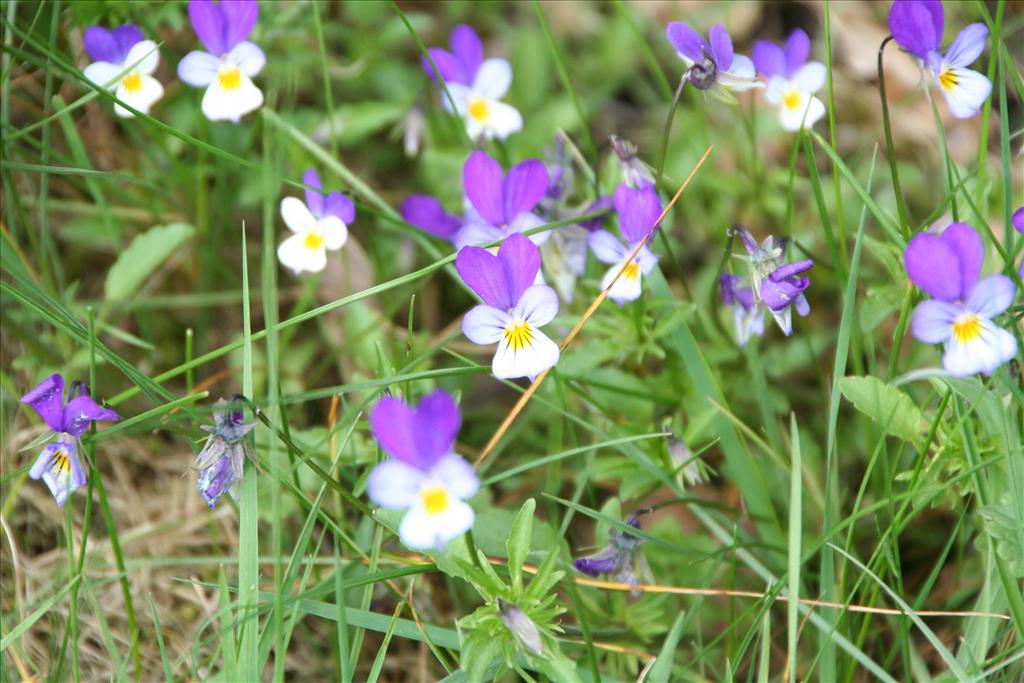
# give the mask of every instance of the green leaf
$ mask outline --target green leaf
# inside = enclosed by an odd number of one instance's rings
[[[482,681],[494,679],[492,667],[504,659],[504,641],[501,637],[497,637],[487,629],[477,629],[468,635],[462,643],[460,654],[460,661],[461,667],[470,681]]]
[[[679,640],[682,634],[685,621],[685,612],[681,611],[666,638],[647,676],[643,683],[667,683],[671,680],[672,667]]]
[[[105,285],[105,293],[107,301],[123,301],[133,296],[156,268],[194,234],[194,228],[190,225],[178,223],[155,227],[135,237],[131,244],[120,255],[108,273]]]
[[[1016,578],[1024,578],[1024,509],[1020,506],[1013,503],[1008,496],[1001,503],[988,505],[980,508],[980,513],[985,522],[985,530],[996,542],[996,550],[1006,563],[1008,568]]]
[[[909,442],[915,441],[927,427],[919,408],[906,393],[874,377],[847,376],[838,383],[842,394],[859,410],[881,426],[887,433]]]
[[[514,592],[518,595],[522,588],[522,567],[530,551],[532,535],[532,523],[536,505],[535,500],[531,497],[523,504],[515,518],[506,545],[508,556],[508,566],[512,579]]]

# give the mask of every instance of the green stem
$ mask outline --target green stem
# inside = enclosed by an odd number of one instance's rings
[[[887,152],[897,206],[901,233],[905,239],[909,239],[910,232],[904,200],[900,181],[897,161],[895,157],[888,104],[887,99],[883,65],[884,50],[889,41],[893,40],[893,36],[889,35],[883,41],[878,51],[877,68],[879,87]]]
[[[684,73],[674,94],[672,102],[663,128],[662,143],[656,178],[655,186],[658,187],[661,185],[664,168],[667,157],[667,149],[676,111],[681,94],[687,81],[688,74]]]

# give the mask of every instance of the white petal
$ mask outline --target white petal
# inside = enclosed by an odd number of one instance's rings
[[[197,50],[188,53],[179,63],[177,70],[179,78],[188,85],[195,87],[205,87],[213,83],[222,64],[221,60],[207,52]]]
[[[335,216],[327,216],[318,220],[316,230],[323,237],[325,249],[336,250],[343,246],[347,240],[348,234],[347,228],[344,222],[339,218]]]
[[[120,64],[116,64],[100,61],[89,64],[83,69],[83,73],[87,79],[101,86],[108,87],[116,83],[121,73],[125,71],[125,66]]]
[[[150,75],[155,71],[159,63],[159,51],[155,42],[150,40],[143,40],[132,47],[129,51],[123,63],[125,67],[132,67],[142,75]]]
[[[442,549],[448,542],[466,532],[472,527],[474,519],[473,510],[464,502],[456,500],[451,502],[445,512],[437,514],[429,514],[419,506],[412,507],[400,522],[399,535],[403,543],[410,548],[418,550]]]
[[[609,232],[605,230],[598,230],[591,234],[588,239],[589,246],[594,252],[597,259],[605,263],[620,263],[625,256],[631,251]]]
[[[317,219],[313,216],[304,202],[296,197],[285,197],[281,203],[281,215],[286,225],[295,233],[306,233],[316,228],[317,224]]]
[[[1016,289],[1012,280],[1005,275],[997,274],[988,276],[977,282],[968,297],[965,306],[985,318],[993,318],[1003,313],[1012,304]]]
[[[454,101],[456,111],[462,116],[466,116],[469,101],[473,94],[471,89],[466,84],[452,83],[446,83],[451,99],[442,91],[441,96],[442,104],[446,111],[452,111],[452,100]]]
[[[827,70],[824,64],[816,61],[810,61],[796,71],[792,79],[792,82],[796,89],[812,94],[824,87],[827,79]]]
[[[487,129],[493,133],[493,137],[503,140],[513,133],[520,131],[523,127],[523,120],[521,114],[512,106],[495,100],[488,103],[490,114],[486,125]]]
[[[747,56],[736,54],[728,71],[718,73],[716,79],[719,84],[733,91],[740,92],[755,88],[765,87],[763,83],[756,80],[756,70],[752,61]]]
[[[637,268],[635,277],[631,277],[624,272],[612,286],[608,293],[609,298],[621,305],[625,302],[635,300],[641,295],[642,289],[640,269]],[[602,279],[600,286],[602,290],[606,289],[621,269],[623,264],[619,262],[610,268]]]
[[[790,91],[791,95],[796,97],[796,105],[791,107],[787,102],[786,96],[783,97],[783,101],[779,109],[779,118],[781,126],[788,131],[796,131],[805,128],[809,128],[825,115],[825,108],[820,99],[805,92],[796,92]]]
[[[151,106],[163,96],[164,92],[163,86],[153,76],[141,75],[141,88],[133,92],[128,92],[123,83],[117,88],[116,95],[119,99],[143,113],[148,113]],[[132,118],[134,114],[119,104],[115,104],[114,110],[117,115],[126,118]]]
[[[785,92],[793,88],[792,82],[780,75],[775,75],[769,78],[764,94],[766,101],[771,104],[780,104]]]
[[[282,264],[297,274],[303,271],[320,272],[326,267],[326,251],[322,244],[318,249],[310,249],[305,246],[306,235],[302,233],[296,233],[287,238],[278,248],[278,258]]]
[[[543,225],[547,222],[532,212],[518,214],[508,226],[508,233],[523,232]],[[552,230],[546,230],[528,235],[528,239],[536,245],[540,245],[546,242],[549,238],[551,234]]]
[[[522,377],[533,378],[556,364],[559,356],[559,347],[539,330],[534,327],[531,330],[531,342],[517,349],[510,347],[507,339],[503,337],[493,360],[492,369],[494,376],[499,379],[510,379]]]
[[[514,308],[512,318],[524,320],[534,327],[541,327],[551,322],[558,313],[559,303],[557,295],[552,288],[542,285],[535,285],[526,289],[519,301]]]
[[[509,314],[496,308],[486,305],[478,305],[465,314],[463,321],[462,328],[464,335],[472,342],[480,345],[497,343],[503,338],[503,331],[511,320]]]
[[[443,457],[431,470],[428,477],[436,480],[443,484],[450,494],[461,500],[469,499],[476,494],[479,489],[479,481],[475,471],[471,464],[461,457],[453,453]]]
[[[972,70],[961,68],[950,68],[952,75],[956,83],[947,90],[939,79],[940,88],[946,99],[951,113],[958,118],[969,118],[977,114],[991,92],[991,83],[984,75]]]
[[[636,259],[640,266],[643,275],[649,275],[652,270],[657,266],[658,258],[645,244],[637,254]]]
[[[259,108],[263,102],[263,94],[245,74],[239,74],[239,86],[229,91],[224,90],[221,86],[219,77],[214,79],[207,89],[202,101],[202,111],[210,121],[226,120],[237,122],[242,116]]]
[[[944,369],[956,376],[967,376],[980,372],[991,374],[1001,365],[1011,359],[1016,353],[1016,341],[1012,334],[996,326],[990,320],[981,320],[982,331],[978,337],[966,343],[960,343],[954,336],[947,345],[943,360]]]
[[[422,486],[426,477],[425,473],[401,461],[389,458],[376,466],[369,475],[367,486],[367,494],[375,504],[385,508],[398,509],[408,508],[417,504]]]
[[[480,245],[503,240],[507,236],[503,230],[494,226],[481,222],[476,222],[465,225],[457,232],[453,238],[453,242],[456,250],[460,250],[463,246],[476,245]]]
[[[472,90],[477,94],[489,99],[497,100],[503,97],[508,91],[512,78],[512,70],[508,61],[500,58],[486,59],[481,65],[473,82]]]
[[[263,68],[266,62],[266,58],[263,52],[259,47],[252,43],[247,41],[243,41],[232,48],[228,53],[225,61],[238,67],[243,74],[251,78],[257,75]]]

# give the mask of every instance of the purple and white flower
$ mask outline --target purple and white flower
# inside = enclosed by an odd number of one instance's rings
[[[57,440],[47,445],[38,456],[28,474],[34,480],[43,479],[57,503],[61,508],[73,491],[87,482],[87,475],[78,457],[79,439],[94,420],[116,421],[120,418],[115,411],[102,408],[89,395],[87,386],[81,382],[74,382],[69,389],[66,404],[64,398],[65,379],[59,373],[52,375],[22,397],[21,403],[31,406],[44,422],[57,435]]]
[[[281,216],[293,234],[283,241],[278,249],[278,257],[282,265],[292,270],[296,275],[303,271],[320,272],[327,266],[326,251],[339,249],[347,242],[348,232],[347,226],[355,220],[355,207],[352,201],[340,192],[320,193],[322,186],[319,176],[312,167],[304,172],[303,183],[307,186],[305,202],[295,197],[286,197],[281,202]]]
[[[188,11],[193,28],[207,51],[196,50],[188,53],[178,65],[178,74],[182,81],[193,87],[206,89],[201,106],[203,114],[211,121],[227,120],[237,123],[242,116],[259,108],[263,103],[263,94],[251,80],[263,69],[267,59],[261,49],[247,39],[259,17],[257,0],[221,0],[216,4],[211,0],[189,0]]]
[[[611,528],[609,532],[609,543],[595,554],[575,560],[573,566],[582,573],[592,577],[605,575],[618,582],[634,586],[638,585],[640,576],[650,572],[640,552],[640,548],[644,542],[642,538]],[[641,528],[637,515],[632,515],[624,523],[638,530]]]
[[[753,289],[749,287],[741,287],[742,277],[724,272],[720,279],[720,288],[723,300],[726,306],[732,309],[738,344],[741,347],[745,346],[753,335],[764,336],[764,311],[755,300]]]
[[[789,35],[784,47],[763,39],[756,42],[752,52],[752,59],[759,73],[769,79],[764,98],[770,103],[779,107],[779,120],[784,130],[793,131],[811,127],[825,115],[825,105],[814,94],[824,86],[827,76],[826,65],[816,61],[808,61],[810,50],[810,39],[802,29],[797,29]]]
[[[611,286],[607,296],[620,305],[640,297],[642,290],[642,277],[648,275],[657,265],[658,257],[645,245],[641,246],[635,257],[631,256],[636,245],[646,240],[662,211],[661,202],[653,186],[649,185],[639,189],[632,188],[625,184],[619,184],[612,199],[619,219],[620,232],[627,242],[624,243],[606,230],[597,230],[589,236],[588,242],[598,260],[611,265],[602,279],[600,286],[602,290]]]
[[[144,113],[148,113],[151,106],[163,96],[164,88],[152,75],[159,63],[159,53],[156,43],[150,40],[145,40],[140,29],[133,24],[126,24],[110,30],[100,26],[90,26],[84,33],[84,48],[94,61],[82,70],[86,78],[114,93],[119,100]],[[131,118],[136,115],[119,103],[115,103],[114,112],[120,117]]]
[[[910,280],[933,298],[919,304],[913,312],[911,330],[916,339],[926,343],[946,345],[942,363],[946,371],[955,376],[965,376],[979,373],[992,374],[999,366],[1013,358],[1017,351],[1017,341],[1011,333],[995,325],[993,319],[1004,312],[1012,304],[1016,288],[1011,279],[998,273],[978,280],[984,258],[984,247],[981,239],[973,227],[964,223],[953,223],[939,235],[920,233],[914,236],[905,248],[904,259]]]
[[[451,34],[451,52],[440,48],[431,48],[427,51],[436,66],[437,72],[425,57],[420,58],[425,72],[436,82],[438,71],[444,81],[458,114],[464,119],[469,136],[475,140],[505,139],[509,135],[522,129],[523,121],[519,112],[513,107],[500,101],[508,91],[512,77],[511,66],[508,61],[501,58],[483,59],[483,47],[479,37],[470,26],[463,24],[456,27]],[[442,93],[442,104],[450,112],[452,104]]]
[[[710,28],[708,42],[686,23],[675,21],[667,26],[666,35],[669,42],[683,61],[687,70],[683,77],[699,90],[710,90],[720,95],[728,91],[740,92],[765,86],[756,80],[756,72],[753,62],[746,56],[734,53],[731,39],[723,24],[716,24]]]
[[[810,281],[808,277],[801,275],[813,267],[813,261],[809,259],[788,263],[784,263],[785,240],[775,240],[774,236],[769,236],[759,245],[748,230],[739,227],[738,232],[748,254],[747,258],[751,274],[751,282],[755,303],[761,303],[765,305],[785,335],[789,336],[792,332],[791,308],[795,308],[799,315],[806,316],[811,309],[803,292],[809,287]]]
[[[557,363],[560,348],[539,329],[557,316],[559,304],[555,291],[547,285],[534,285],[541,264],[540,251],[523,235],[514,234],[502,243],[496,256],[481,247],[463,247],[458,254],[455,265],[463,280],[485,302],[470,310],[464,317],[462,328],[466,337],[476,344],[498,344],[492,365],[493,375],[501,380],[528,376],[531,380]]]
[[[890,10],[889,23],[892,34],[899,45],[919,59],[932,76],[944,95],[951,112],[957,118],[969,118],[977,114],[991,93],[992,85],[985,75],[967,68],[981,55],[986,43],[988,28],[982,23],[973,23],[964,28],[944,53],[939,51],[944,31],[944,9],[939,0],[895,0]]]
[[[253,460],[255,456],[247,435],[255,428],[256,424],[245,424],[243,411],[232,406],[230,402],[222,398],[216,402],[213,409],[214,419],[214,426],[203,425],[199,427],[210,434],[204,447],[197,457],[195,467],[200,470],[198,488],[211,510],[226,491],[233,499],[238,500],[239,486],[243,476],[244,463],[246,459]]]
[[[510,235],[541,226],[544,222],[533,210],[544,197],[548,187],[548,173],[543,162],[537,159],[529,159],[511,167],[507,175],[503,174],[500,164],[479,149],[471,154],[464,165],[463,182],[468,203],[465,224],[454,236],[455,248],[501,241]],[[534,244],[541,245],[549,236],[549,232],[543,231],[528,237]]]
[[[418,550],[441,549],[451,540],[468,531],[473,526],[474,512],[464,501],[475,495],[479,487],[478,479],[471,465],[453,451],[461,420],[461,414],[453,398],[444,391],[438,390],[423,398],[415,409],[399,399],[387,396],[377,403],[370,416],[372,433],[383,451],[391,457],[376,466],[369,476],[367,492],[372,501],[383,508],[408,510],[399,525],[399,537],[406,546]]]
[[[633,188],[641,188],[647,185],[654,185],[655,180],[653,171],[649,165],[638,157],[638,146],[629,141],[612,134],[610,138],[610,145],[619,162],[623,180],[627,185]]]

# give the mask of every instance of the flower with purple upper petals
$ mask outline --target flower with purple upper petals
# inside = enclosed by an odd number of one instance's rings
[[[470,310],[464,317],[462,328],[465,336],[478,345],[498,344],[492,365],[493,375],[501,380],[528,376],[531,380],[557,363],[560,348],[539,329],[557,316],[559,304],[555,290],[545,285],[534,285],[541,263],[540,253],[537,247],[521,234],[513,234],[502,243],[496,256],[481,247],[463,247],[458,254],[455,265],[463,281],[485,302]]]
[[[785,335],[789,336],[792,332],[791,307],[796,309],[799,315],[805,316],[810,312],[810,307],[803,293],[809,286],[810,280],[802,274],[814,266],[810,259],[789,263],[784,263],[785,240],[775,240],[774,236],[769,236],[759,245],[748,230],[738,227],[738,233],[748,254],[747,258],[751,273],[751,283],[754,296],[755,306],[760,303],[765,305]]]
[[[94,61],[85,67],[83,74],[90,80],[113,92],[119,100],[144,113],[148,113],[151,106],[164,95],[163,86],[151,75],[159,64],[159,53],[156,43],[150,40],[144,40],[141,30],[133,24],[126,24],[110,30],[100,26],[90,26],[84,33],[84,48]],[[119,103],[115,103],[114,110],[117,115],[124,118],[131,118],[136,115]]]
[[[256,0],[221,0],[216,4],[211,0],[189,0],[188,10],[192,26],[207,51],[195,50],[187,54],[178,64],[178,76],[191,87],[206,88],[201,107],[203,113],[210,121],[227,120],[237,123],[242,116],[259,108],[263,102],[263,94],[251,79],[261,71],[267,61],[260,47],[246,40],[257,21],[258,7]]]
[[[667,26],[666,35],[669,42],[683,61],[687,69],[684,79],[700,90],[711,90],[721,95],[728,90],[738,92],[765,86],[756,80],[756,72],[753,62],[744,55],[734,54],[731,39],[723,24],[716,24],[710,28],[708,42],[686,23],[675,21]]]
[[[400,212],[405,221],[437,237],[449,242],[453,242],[456,234],[463,226],[464,222],[462,218],[446,212],[440,201],[432,196],[415,194],[408,197],[401,203]]]
[[[548,187],[548,173],[542,161],[535,159],[529,159],[511,167],[507,175],[503,174],[501,166],[484,152],[480,150],[471,153],[464,166],[463,177],[464,188],[468,201],[466,224],[454,235],[455,248],[500,241],[512,234],[519,233],[543,225],[544,221],[532,211],[544,197]],[[540,245],[550,236],[546,231],[531,235],[529,239],[535,244]]]
[[[624,243],[606,230],[598,230],[590,234],[588,242],[598,260],[611,265],[602,279],[600,286],[602,290],[611,286],[607,296],[620,305],[640,297],[642,289],[642,277],[648,275],[657,265],[658,258],[644,243],[635,256],[631,255],[636,246],[647,239],[662,211],[661,202],[653,186],[648,185],[640,189],[635,189],[621,183],[614,192],[613,203],[619,219],[620,231],[626,242]]]
[[[942,91],[952,114],[957,118],[969,118],[977,114],[991,93],[992,85],[985,75],[967,68],[979,57],[985,46],[989,29],[982,23],[973,23],[964,28],[944,54],[939,50],[944,32],[944,13],[942,3],[937,0],[895,0],[890,10],[889,21],[890,30],[898,44],[921,61]]]
[[[308,168],[303,177],[303,182],[306,186],[306,203],[295,197],[285,197],[281,204],[281,214],[286,224],[293,233],[278,247],[278,257],[282,265],[292,270],[296,275],[303,271],[318,272],[324,269],[327,263],[326,250],[338,250],[347,242],[348,232],[347,226],[353,222],[355,217],[355,207],[352,201],[340,192],[320,193],[322,186],[319,176],[313,168]]]
[[[210,434],[202,450],[198,455],[194,467],[199,470],[198,489],[211,510],[225,492],[229,492],[232,498],[237,501],[240,483],[242,479],[245,459],[254,461],[255,457],[251,444],[246,437],[255,427],[256,423],[245,424],[243,410],[237,408],[221,397],[213,407],[214,426],[203,425],[199,427]]]
[[[399,537],[405,545],[416,550],[442,549],[448,542],[469,530],[473,526],[474,512],[464,501],[475,495],[479,487],[478,479],[471,465],[453,451],[461,422],[461,414],[453,398],[443,390],[437,390],[422,399],[415,409],[398,398],[385,397],[376,404],[370,416],[371,432],[382,450],[390,457],[376,466],[369,475],[367,493],[372,501],[383,508],[407,510],[399,525]]]
[[[582,573],[592,577],[606,575],[615,581],[634,586],[638,584],[639,575],[647,573],[646,563],[639,551],[644,541],[640,537],[612,528],[609,532],[609,542],[595,554],[575,560],[572,565]],[[631,515],[624,523],[637,530],[641,528],[637,515]]]
[[[21,403],[29,405],[53,431],[57,437],[56,441],[47,445],[39,455],[30,470],[29,475],[34,480],[43,479],[57,503],[61,508],[73,491],[87,482],[87,475],[80,462],[77,454],[79,439],[94,420],[115,421],[120,418],[115,411],[102,408],[89,395],[87,386],[81,382],[74,382],[69,389],[66,404],[63,396],[65,383],[64,378],[58,373],[52,375],[22,397]]]
[[[999,273],[978,280],[984,258],[984,248],[980,236],[969,224],[953,223],[939,235],[920,233],[914,236],[908,244],[904,253],[904,260],[910,280],[933,298],[919,304],[912,313],[911,330],[916,339],[926,343],[946,345],[942,365],[953,376],[968,376],[979,372],[990,374],[1016,354],[1017,344],[1014,335],[992,323],[992,319],[1003,313],[1012,303],[1016,288],[1011,279]]]
[[[808,61],[810,50],[810,39],[803,30],[797,29],[789,35],[784,47],[763,39],[756,42],[752,52],[752,59],[758,72],[769,80],[764,96],[768,102],[779,107],[779,120],[784,130],[793,131],[811,127],[825,115],[825,107],[821,100],[813,95],[826,83],[827,73],[825,65],[816,61]]]
[[[726,306],[732,309],[737,337],[737,342],[741,348],[745,346],[753,335],[764,336],[764,311],[757,305],[752,288],[738,286],[743,282],[741,277],[727,273],[723,273],[720,279],[720,288],[723,300]]]

